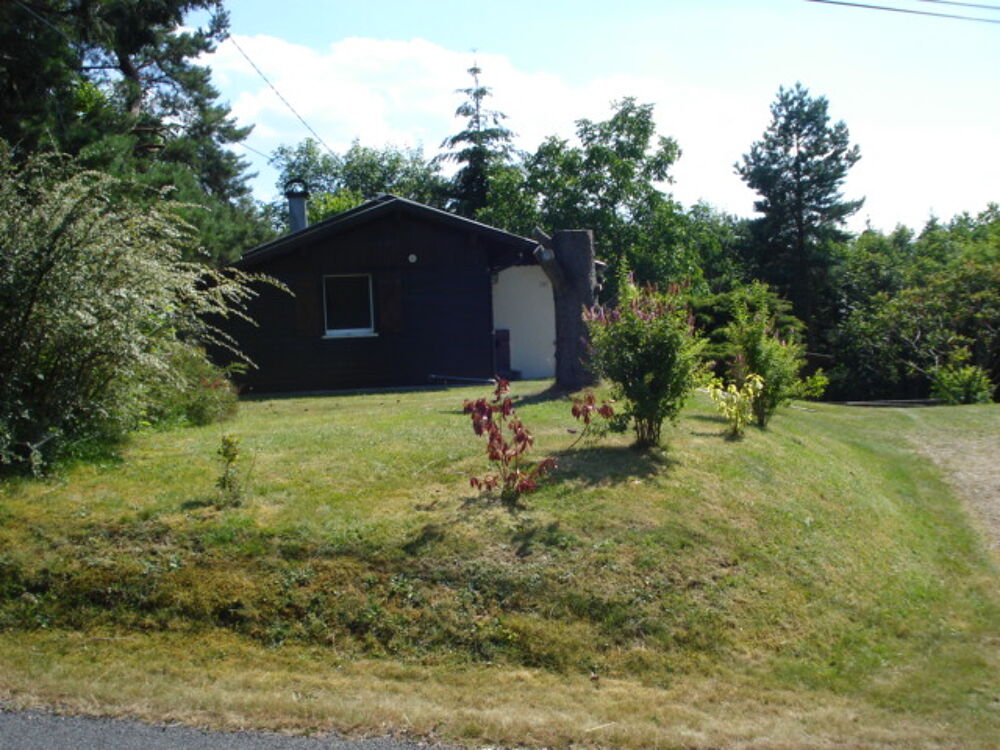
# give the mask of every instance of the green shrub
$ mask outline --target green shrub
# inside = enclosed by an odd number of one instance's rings
[[[744,302],[737,303],[732,322],[724,329],[734,355],[730,365],[731,377],[737,389],[742,389],[750,376],[756,375],[763,379],[763,386],[753,397],[753,414],[758,427],[765,428],[778,407],[788,403],[794,398],[808,398],[821,396],[828,382],[821,370],[806,379],[800,379],[799,374],[805,365],[804,346],[795,338],[780,339],[774,330],[775,324],[774,316],[766,302],[760,301],[752,313]],[[760,290],[759,300],[764,300],[763,293],[766,287],[757,283],[751,287]]]
[[[708,391],[710,397],[729,424],[728,436],[734,439],[740,438],[744,433],[746,427],[754,416],[754,404],[756,399],[762,392],[764,388],[763,379],[758,375],[752,374],[745,379],[742,387],[737,387],[735,383],[724,385],[721,380],[715,379],[709,384]]]
[[[240,469],[239,463],[241,458],[240,439],[234,434],[224,434],[221,438],[217,452],[221,465],[221,472],[216,481],[216,486],[219,491],[219,498],[216,504],[218,508],[235,507],[241,505],[247,482],[249,478],[249,469],[245,472]]]
[[[136,426],[149,410],[152,382],[184,382],[184,362],[201,356],[183,348],[199,342],[232,347],[232,341],[207,321],[242,313],[252,293],[247,283],[258,278],[235,271],[218,271],[182,261],[195,240],[192,229],[177,218],[179,206],[137,184],[99,173],[82,171],[58,157],[34,157],[15,165],[8,148],[0,141],[0,466],[38,469],[71,444],[117,437]]]
[[[227,371],[211,362],[202,347],[180,345],[170,354],[171,377],[157,380],[147,386],[146,393],[147,406],[146,417],[151,424],[182,424],[199,426],[225,420],[234,416],[238,407],[238,396]]]
[[[983,403],[990,403],[995,385],[990,380],[987,372],[982,368],[974,365],[964,364],[970,355],[966,349],[959,349],[950,355],[948,364],[931,368],[928,373],[931,380],[931,396],[951,405]]]
[[[774,332],[785,339],[803,336],[806,326],[791,313],[792,305],[766,284],[756,282],[735,287],[727,291],[711,294],[697,294],[692,297],[691,304],[697,329],[703,332],[707,340],[704,352],[705,359],[721,365],[715,374],[720,377],[725,377],[724,364],[731,360],[733,353],[731,344],[726,335],[727,326],[732,322],[736,310],[742,307],[752,315],[762,308],[774,319]]]
[[[700,372],[700,353],[705,342],[695,336],[688,310],[679,295],[661,293],[650,287],[640,289],[627,279],[620,287],[619,306],[611,308],[598,306],[584,313],[593,349],[592,365],[598,374],[613,382],[616,398],[624,401],[625,407],[613,420],[623,430],[629,422],[633,422],[637,447],[648,447],[660,443],[662,421],[675,419],[695,386]]]

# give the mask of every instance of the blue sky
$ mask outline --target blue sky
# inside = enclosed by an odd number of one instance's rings
[[[546,134],[572,137],[575,119],[606,117],[612,100],[630,96],[655,104],[659,132],[676,138],[683,152],[669,190],[687,206],[701,198],[734,214],[751,216],[754,196],[733,172],[733,165],[766,128],[777,89],[801,81],[813,94],[827,96],[834,120],[844,119],[863,154],[845,186],[846,196],[868,198],[851,227],[873,226],[890,230],[898,221],[919,228],[932,213],[945,219],[962,210],[975,212],[1000,199],[1000,25],[913,16],[793,0],[679,2],[642,0],[551,2],[517,0],[473,5],[452,0],[352,2],[233,0],[229,5],[233,37],[331,147],[340,151],[356,138],[366,145],[421,145],[429,155],[461,124],[452,115],[462,98],[453,91],[470,83],[465,71],[477,58],[486,84],[494,88],[492,106],[507,113],[520,147],[532,151]],[[307,133],[228,41],[208,60],[215,82],[241,122],[257,126],[247,144],[264,153],[307,137]],[[898,7],[1000,18],[1000,13],[912,0],[883,0]],[[245,152],[260,176],[253,185],[259,198],[275,197],[274,174],[263,158]]]

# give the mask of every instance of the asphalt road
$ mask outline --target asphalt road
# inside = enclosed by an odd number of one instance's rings
[[[211,732],[178,725],[149,725],[137,721],[51,714],[38,711],[7,711],[0,703],[0,750],[418,750],[426,750],[428,746],[385,738],[350,741],[338,736],[310,737],[291,736],[267,732]]]

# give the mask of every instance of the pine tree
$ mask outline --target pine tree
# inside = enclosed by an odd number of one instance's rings
[[[205,208],[187,217],[201,228],[200,239],[214,261],[225,261],[269,234],[258,206],[250,199],[246,162],[228,148],[247,137],[251,128],[237,126],[210,83],[210,69],[196,64],[197,57],[212,50],[228,34],[228,17],[220,0],[19,0],[0,5],[0,137],[12,145],[16,159],[41,150],[79,155],[79,164],[157,188],[172,187],[174,198]],[[211,16],[204,28],[186,28],[186,16],[195,11],[209,11]]]
[[[840,191],[849,170],[860,158],[859,146],[850,144],[848,128],[843,121],[831,125],[826,97],[811,98],[806,88],[797,82],[792,89],[781,88],[771,109],[772,121],[761,140],[754,143],[735,168],[744,181],[761,195],[754,208],[763,215],[752,224],[756,270],[761,279],[775,286],[792,301],[794,313],[808,325],[814,341],[817,337],[818,316],[830,291],[830,275],[835,244],[845,241],[849,236],[843,229],[844,221],[862,206],[863,200],[846,201]]]
[[[468,97],[457,109],[455,116],[466,118],[466,127],[458,133],[445,139],[440,147],[451,150],[437,158],[463,165],[453,178],[451,210],[463,216],[472,218],[487,204],[490,169],[508,161],[513,151],[512,141],[514,133],[502,125],[507,116],[501,112],[485,108],[483,104],[485,98],[491,95],[491,89],[480,84],[479,77],[482,71],[476,64],[467,71],[472,77],[474,86],[457,90]]]

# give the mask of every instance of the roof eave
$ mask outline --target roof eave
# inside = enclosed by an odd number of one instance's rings
[[[333,231],[342,230],[370,220],[379,214],[398,209],[417,215],[431,216],[452,225],[483,233],[504,244],[529,250],[538,245],[536,241],[510,233],[489,225],[400,197],[385,194],[353,208],[295,232],[287,234],[247,251],[234,265],[244,269],[293,250],[301,241]]]

